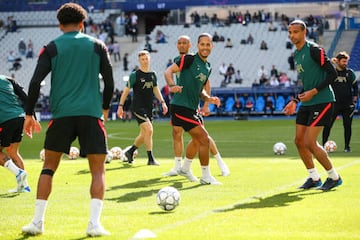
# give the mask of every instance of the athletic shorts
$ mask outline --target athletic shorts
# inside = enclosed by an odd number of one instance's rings
[[[103,124],[102,120],[94,117],[86,116],[73,116],[71,117],[67,117],[55,119],[50,120],[46,134],[44,148],[50,150],[58,152],[68,153],[70,149],[72,143],[77,137],[79,142],[80,148],[80,155],[85,158],[87,154],[107,154],[107,136],[105,128]]]
[[[318,104],[310,106],[300,106],[296,116],[296,124],[298,124],[308,126],[325,126],[329,124],[331,120],[334,109],[334,103],[330,102],[331,103],[326,103]]]
[[[20,117],[12,119],[11,119],[0,124],[0,146],[3,147],[8,147],[13,143],[17,143],[21,142],[23,134],[23,131],[24,117]]]
[[[150,120],[151,122],[153,121],[152,110],[147,109],[143,108],[139,108],[141,109],[134,110],[134,112],[133,113],[139,125],[144,122],[146,122]]]
[[[198,111],[183,107],[176,105],[170,105],[171,123],[174,126],[178,126],[182,127],[185,131],[188,131],[195,127],[202,125],[203,125],[203,119],[201,115]]]

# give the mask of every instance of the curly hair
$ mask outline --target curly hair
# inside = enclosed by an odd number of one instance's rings
[[[84,8],[79,5],[75,3],[66,3],[61,6],[57,11],[57,18],[60,24],[65,25],[72,24],[76,24],[81,22],[85,20],[87,16],[87,14]]]

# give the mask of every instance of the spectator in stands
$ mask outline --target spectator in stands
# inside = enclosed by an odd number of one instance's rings
[[[212,40],[213,42],[217,42],[220,41],[220,37],[216,31],[215,31],[213,35]]]
[[[222,76],[224,76],[223,82],[225,83],[226,82],[227,74],[226,76],[227,71],[227,67],[225,63],[222,63],[219,68],[219,74]]]
[[[200,16],[196,10],[195,12],[191,13],[190,17],[191,17],[193,24],[197,26],[200,26],[200,18],[201,20]]]
[[[269,80],[269,86],[271,87],[275,87],[279,86],[279,82],[277,77],[275,76],[277,75],[271,75],[270,79]]]
[[[128,71],[128,53],[125,53],[123,57],[123,69],[124,71]]]
[[[275,32],[277,31],[277,27],[275,26],[273,21],[270,21],[268,28],[268,31]]]
[[[120,61],[121,61],[120,52],[120,46],[118,42],[117,41],[113,41],[115,42],[112,45],[112,51],[114,59],[115,62]]]
[[[172,59],[168,59],[168,63],[166,64],[166,68],[167,68],[172,65],[173,62]]]
[[[21,58],[17,56],[17,54],[12,50],[11,49],[8,53],[7,58],[8,62],[13,62],[18,61],[20,60],[21,62]]]
[[[289,57],[288,56],[289,69],[293,71],[295,70],[295,64],[294,57],[294,53],[293,51]]]
[[[153,52],[157,53],[155,52],[159,52],[155,49],[153,49],[151,44],[149,40],[147,38],[144,48],[144,50],[146,50],[151,53]]]
[[[33,58],[33,53],[34,49],[32,40],[30,38],[28,41],[27,47],[27,51],[26,58]]]
[[[25,56],[26,54],[26,48],[27,50],[26,44],[23,38],[21,38],[18,44],[18,49],[20,56]]]
[[[239,98],[236,98],[235,101],[235,105],[234,106],[236,113],[240,113],[241,112],[243,107],[241,102]]]
[[[265,40],[262,40],[261,44],[260,45],[260,50],[268,50],[268,48],[267,44]]]
[[[254,103],[251,97],[248,97],[246,101],[245,108],[246,111],[250,114],[250,113],[253,109],[254,107]]]
[[[286,39],[286,49],[292,49],[293,45],[290,39],[289,38],[288,36]]]
[[[272,68],[270,72],[270,76],[275,75],[277,79],[279,76],[279,75],[278,71],[275,66],[276,65],[272,65]]]
[[[101,29],[98,37],[99,39],[100,40],[104,43],[108,42],[107,41],[108,33],[103,29]]]
[[[11,68],[10,67],[9,71],[15,71],[19,70],[22,66],[20,62],[21,61],[17,59],[17,60],[14,61]]]
[[[238,69],[234,75],[235,79],[235,83],[242,84],[243,80],[242,74],[241,73],[239,69]]]
[[[155,38],[156,43],[164,43],[168,42],[166,40],[165,34],[160,30],[157,30]]]
[[[247,38],[246,43],[252,45],[254,43],[254,39],[251,33],[250,32]]]
[[[120,35],[120,37],[124,35],[125,31],[125,16],[124,12],[121,12],[121,14],[117,16],[116,20],[115,20],[117,27],[118,31],[117,33],[119,37]]]
[[[252,88],[256,88],[260,86],[260,84],[259,84],[257,79],[254,79],[254,82],[252,84]]]
[[[226,72],[226,76],[225,83],[227,84],[231,83],[232,78],[233,74],[234,76],[235,70],[232,63],[231,62],[227,68]]]
[[[264,109],[264,114],[267,115],[268,111],[270,111],[270,115],[273,115],[274,110],[274,106],[273,99],[272,100],[271,96],[267,96]]]
[[[269,74],[267,69],[266,69],[264,65],[261,65],[260,69],[258,71],[258,76],[259,80],[262,79],[266,79],[266,82],[269,77]],[[263,82],[260,82],[260,86],[262,83]]]
[[[225,48],[232,48],[233,46],[233,42],[232,44],[231,38],[227,38],[225,45]]]
[[[285,87],[290,87],[291,84],[289,79],[286,73],[285,72],[281,72],[279,78],[279,85]]]

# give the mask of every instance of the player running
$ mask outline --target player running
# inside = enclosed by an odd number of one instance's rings
[[[177,176],[178,172],[181,168],[182,160],[182,154],[184,146],[183,139],[183,135],[184,129],[180,126],[172,126],[173,146],[175,158],[174,156],[174,166],[169,172],[162,174],[165,176]],[[230,175],[230,171],[228,167],[222,158],[218,150],[214,140],[209,135],[210,152],[215,158],[223,176],[227,176]],[[177,48],[180,55],[173,60],[176,62],[184,55],[188,54],[191,47],[190,37],[186,35],[182,35],[178,37],[177,44]],[[203,115],[208,116],[209,112],[208,102],[205,102],[203,107],[200,111]],[[210,81],[207,81],[205,87],[204,87],[207,93],[210,94]],[[194,178],[193,180],[198,180]]]

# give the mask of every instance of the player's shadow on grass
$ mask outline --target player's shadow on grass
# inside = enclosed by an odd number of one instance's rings
[[[252,197],[252,202],[247,201],[247,202],[235,204],[233,206],[220,209],[216,209],[212,211],[215,212],[225,212],[237,210],[242,209],[250,209],[265,208],[284,207],[289,206],[290,203],[295,202],[302,200],[305,197],[303,196],[319,194],[323,193],[323,191],[307,191],[305,192],[301,190],[296,191],[288,192],[281,193],[266,197]]]
[[[20,193],[6,193],[4,194],[0,194],[0,198],[5,198],[3,199],[8,198],[14,198],[20,195]]]
[[[164,183],[179,190],[185,190],[199,187],[199,184],[189,187],[183,188],[183,182],[189,180],[184,179],[178,180],[180,179],[174,179],[170,180],[170,178],[152,178],[154,179],[141,180],[121,185],[110,187],[105,191],[115,191],[119,189],[133,189],[133,191],[127,193],[121,196],[117,197],[109,198],[105,198],[105,200],[120,202],[127,202],[136,201],[141,198],[156,195],[159,190],[164,186]],[[143,189],[145,190],[137,190],[143,188],[148,188],[150,187],[155,187],[149,190]]]

